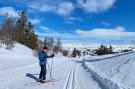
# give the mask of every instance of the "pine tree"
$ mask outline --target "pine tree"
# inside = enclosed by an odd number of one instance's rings
[[[15,28],[16,38],[17,38],[16,41],[29,47],[33,49],[36,49],[38,45],[37,42],[37,35],[35,35],[34,28],[34,27],[31,22],[28,22],[26,14],[23,10],[21,13],[19,13],[20,18],[18,20],[16,24],[16,30]]]
[[[36,49],[38,47],[37,40],[37,35],[35,35],[34,28],[34,24],[33,26],[31,22],[28,22],[27,26],[27,30],[24,32],[26,32],[25,35],[25,41],[27,46],[33,49]]]
[[[77,49],[75,47],[72,52],[72,55],[70,56],[75,57],[77,56],[76,53]]]
[[[69,54],[67,50],[62,50],[63,56],[67,57]]]
[[[112,54],[113,53],[113,49],[111,45],[108,49],[107,46],[101,45],[100,46],[98,49],[97,48],[95,54],[99,55]]]
[[[77,50],[77,56],[80,57],[81,55],[81,51],[79,50]]]
[[[109,51],[109,54],[112,54],[113,52],[113,47],[110,45],[109,49],[108,47]]]
[[[19,18],[17,22],[16,23],[15,34],[16,32],[16,41],[20,43],[25,45],[25,34],[27,31],[26,24],[27,26],[27,20],[26,13],[23,11],[18,14],[19,16]]]

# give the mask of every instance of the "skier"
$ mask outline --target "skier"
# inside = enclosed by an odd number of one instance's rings
[[[39,80],[37,81],[42,82],[46,82],[46,74],[47,70],[46,72],[46,66],[47,58],[55,57],[54,56],[54,54],[50,55],[52,56],[47,56],[48,48],[46,47],[44,47],[42,51],[40,51],[38,55],[39,61],[39,62],[41,69],[39,77]]]

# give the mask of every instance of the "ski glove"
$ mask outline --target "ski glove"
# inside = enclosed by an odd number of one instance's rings
[[[52,54],[51,57],[54,57],[54,54]]]

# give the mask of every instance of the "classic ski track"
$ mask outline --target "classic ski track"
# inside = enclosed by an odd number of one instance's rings
[[[63,88],[64,89],[74,89],[74,82],[75,72],[77,65],[76,63],[75,65],[68,74]],[[68,87],[69,87],[70,88],[68,88]]]
[[[3,71],[6,75],[5,77],[4,74],[1,76],[0,82],[0,86],[3,86],[0,88],[4,89],[13,81],[18,79],[22,77],[20,76],[25,76],[25,75],[24,71],[20,71],[23,70],[25,70],[26,69],[37,65],[39,63],[36,63],[28,65],[25,66],[17,67],[9,69],[2,71],[0,71],[1,74]],[[66,62],[64,61],[61,63],[60,63],[53,67],[55,68],[54,71],[58,70],[60,68],[58,67],[62,67],[64,66],[59,66],[57,65],[61,65]],[[9,72],[9,75],[6,74],[7,73]],[[66,65],[68,64],[67,62]],[[70,68],[69,66],[68,68]],[[67,68],[67,67],[66,66],[66,68]],[[27,72],[27,71],[26,70],[26,72]]]
[[[67,63],[65,59],[62,63],[56,63],[58,64],[53,66],[53,71],[54,73],[58,71],[62,68],[64,67],[65,68],[62,73],[65,73],[67,70],[68,69],[72,67],[66,65],[68,65],[68,61]],[[42,84],[38,82],[32,82],[34,83],[30,83],[23,85],[26,86],[37,86]],[[56,79],[61,80],[67,79],[66,78],[67,75],[65,74],[61,76]],[[65,63],[65,65],[63,66],[59,66],[62,65]],[[52,62],[49,62],[49,66],[50,64]],[[47,66],[47,68],[48,68],[48,67]],[[53,76],[54,76],[54,75],[53,74]],[[49,76],[48,77],[49,79]]]

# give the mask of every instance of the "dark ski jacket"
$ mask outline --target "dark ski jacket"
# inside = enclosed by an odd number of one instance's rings
[[[48,55],[43,51],[41,51],[38,53],[38,57],[40,66],[42,65],[46,65],[47,59],[48,58],[54,57],[54,54],[50,56],[46,56]]]

